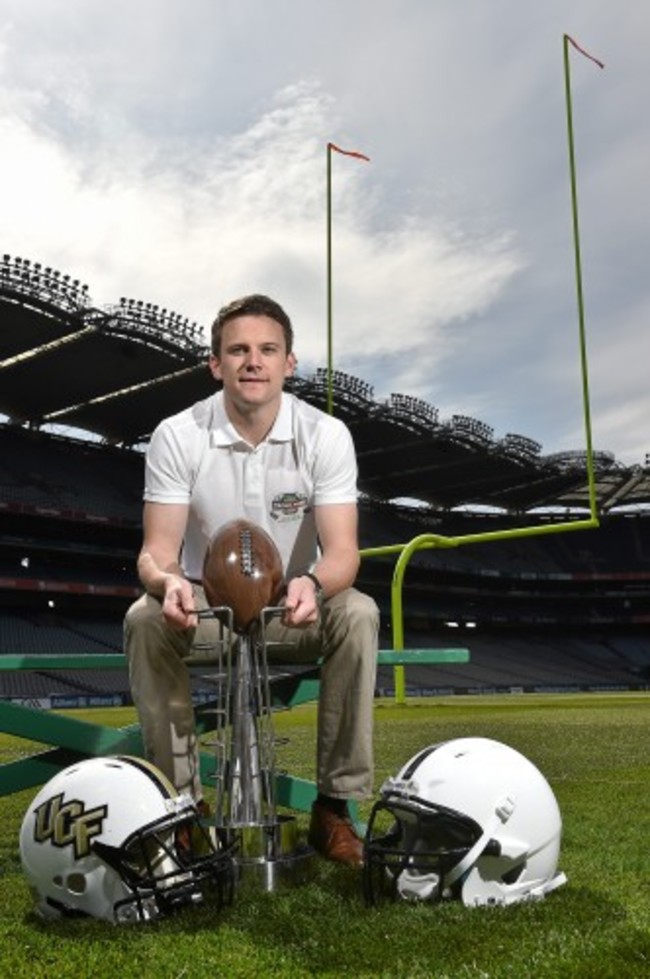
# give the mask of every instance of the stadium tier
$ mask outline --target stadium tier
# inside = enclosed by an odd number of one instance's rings
[[[5,255],[0,265],[0,583],[0,654],[121,652],[121,616],[138,592],[134,561],[140,542],[143,445],[160,418],[210,393],[213,388],[199,326],[150,303],[124,299],[104,311],[95,308],[81,283],[39,264]],[[406,646],[464,645],[472,651],[470,664],[408,668],[407,689],[420,692],[519,689],[586,689],[647,686],[650,676],[650,473],[647,466],[624,467],[609,453],[595,453],[598,529],[418,551],[409,566],[403,587]],[[457,537],[567,519],[567,513],[584,514],[588,503],[584,452],[544,455],[535,439],[511,433],[496,440],[491,426],[463,414],[442,420],[435,406],[401,393],[378,403],[371,385],[343,373],[319,370],[312,376],[291,379],[295,393],[324,409],[331,379],[335,413],[347,422],[357,446],[360,475],[362,548],[402,544],[423,533]],[[129,696],[124,672],[0,674],[0,697]],[[382,611],[382,645],[391,644],[391,585],[395,556],[364,558],[358,585],[376,598]],[[392,690],[393,670],[381,668],[378,690]],[[62,425],[75,427],[77,438],[63,433]]]

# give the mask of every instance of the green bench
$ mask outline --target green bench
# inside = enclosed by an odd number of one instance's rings
[[[41,785],[62,769],[84,757],[94,757],[119,753],[143,755],[143,748],[139,724],[116,729],[80,720],[61,713],[0,700],[0,730],[8,734],[52,746],[19,759],[0,764],[0,796]],[[126,664],[123,654],[100,654],[41,655],[0,654],[0,670],[45,670],[108,669],[125,668]],[[275,709],[289,708],[317,699],[319,691],[319,671],[317,667],[298,673],[275,678],[271,685],[272,704]],[[379,651],[378,664],[404,668],[408,665],[433,665],[469,662],[468,649],[396,649]],[[300,811],[308,811],[317,792],[314,783],[279,772],[276,776],[277,804]],[[196,706],[197,733],[202,736],[215,728],[211,701]],[[201,777],[208,785],[214,773],[215,761],[213,752],[201,751]]]

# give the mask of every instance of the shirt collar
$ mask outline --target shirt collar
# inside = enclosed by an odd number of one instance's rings
[[[245,443],[228,418],[224,405],[223,392],[219,391],[214,396],[211,426],[211,446],[232,446]],[[265,442],[287,442],[293,440],[293,432],[292,417],[293,413],[292,396],[282,391],[280,407],[277,417]]]

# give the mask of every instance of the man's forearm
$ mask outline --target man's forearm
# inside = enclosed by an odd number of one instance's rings
[[[140,581],[146,592],[156,597],[164,598],[167,586],[171,576],[184,578],[182,570],[178,562],[170,562],[162,569],[149,551],[143,550],[140,554],[137,561],[137,569]]]
[[[323,589],[324,597],[330,597],[353,585],[358,573],[360,561],[358,552],[346,552],[322,555],[312,570],[318,579]]]

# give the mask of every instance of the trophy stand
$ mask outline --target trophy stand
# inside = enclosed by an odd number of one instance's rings
[[[309,875],[314,854],[310,846],[300,842],[295,816],[277,814],[275,790],[275,750],[277,742],[274,733],[267,656],[268,641],[265,629],[271,618],[282,614],[282,607],[265,607],[247,632],[236,634],[232,628],[233,612],[228,608],[212,608],[202,611],[201,615],[217,615],[228,622],[228,640],[217,644],[216,673],[205,678],[217,686],[216,715],[216,801],[214,824],[217,835],[233,848],[238,881],[251,879],[272,892],[279,882],[302,883]]]

